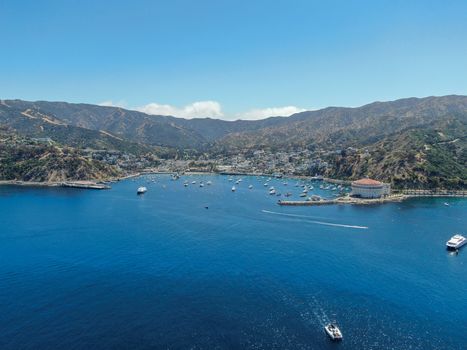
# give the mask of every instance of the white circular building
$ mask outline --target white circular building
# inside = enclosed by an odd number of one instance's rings
[[[373,179],[366,178],[355,181],[351,183],[352,190],[351,195],[355,197],[366,198],[379,198],[390,194],[390,185]]]

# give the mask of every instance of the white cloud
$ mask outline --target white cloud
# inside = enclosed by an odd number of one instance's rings
[[[262,119],[274,116],[289,116],[296,113],[305,111],[305,109],[299,108],[295,106],[285,106],[281,107],[272,107],[260,109],[253,109],[246,112],[241,113],[237,114],[237,119],[252,120]]]
[[[117,107],[126,108],[127,105],[125,101],[123,100],[114,103],[112,100],[105,100],[107,101],[103,101],[97,104],[100,106],[115,107]]]
[[[262,119],[274,116],[288,116],[300,112],[305,111],[305,109],[294,106],[273,107],[252,109],[248,111],[231,115],[227,115],[223,112],[221,104],[216,101],[209,100],[205,101],[199,101],[180,107],[167,104],[160,104],[155,102],[133,108],[132,109],[151,115],[159,115],[180,117],[188,119],[195,118],[205,118],[207,117],[228,120],[240,119],[247,120],[255,120]],[[122,101],[118,103],[114,103],[111,101],[104,101],[99,105],[124,107],[126,104]]]
[[[150,103],[146,105],[140,107],[134,108],[137,110],[148,114],[155,115],[168,115],[190,119],[191,118],[203,117],[222,118],[224,115],[220,103],[213,101],[199,101],[182,107],[178,107],[166,104]]]

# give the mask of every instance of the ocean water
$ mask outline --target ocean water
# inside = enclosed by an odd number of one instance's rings
[[[53,188],[0,187],[0,349],[467,349],[467,246],[456,256],[445,251],[445,242],[456,232],[467,233],[467,201],[463,199],[416,199],[405,202],[374,206],[279,207],[276,203],[278,198],[269,195],[262,178],[244,177],[236,192],[231,192],[232,183],[224,176],[186,176],[174,182],[166,174],[114,183],[111,190],[101,191]],[[330,320],[336,320],[344,334],[343,342],[333,344],[325,334],[322,326]],[[293,186],[294,181],[273,180],[269,183],[284,193],[288,190],[297,196],[301,189]],[[212,186],[183,185],[184,180],[212,180]],[[141,185],[149,187],[146,194],[137,197],[136,188]],[[330,193],[315,189],[314,193]]]

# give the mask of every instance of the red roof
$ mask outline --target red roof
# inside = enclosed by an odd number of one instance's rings
[[[367,178],[363,179],[361,179],[353,182],[352,184],[360,185],[373,186],[378,186],[382,184],[380,181],[375,180]]]

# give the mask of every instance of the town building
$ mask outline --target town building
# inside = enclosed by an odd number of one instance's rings
[[[378,198],[386,196],[390,194],[390,185],[379,181],[367,178],[366,178],[351,182],[352,191],[351,195],[355,197],[366,198]]]

